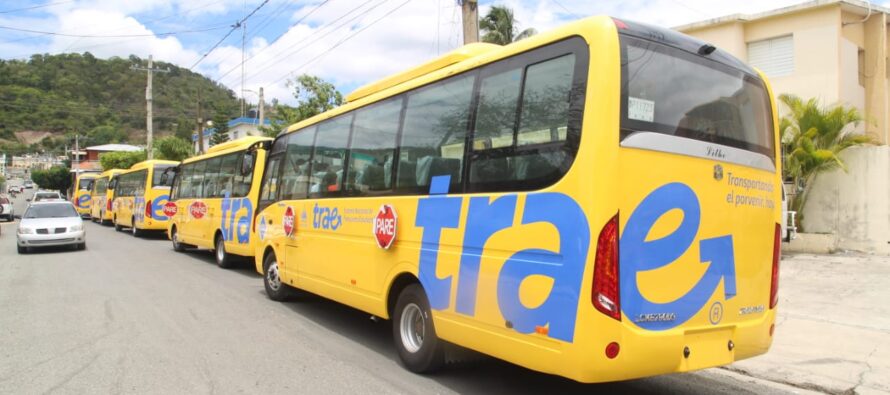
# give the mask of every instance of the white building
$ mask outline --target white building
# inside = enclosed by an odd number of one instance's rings
[[[229,140],[233,140],[247,136],[259,136],[263,134],[259,129],[259,120],[256,118],[240,117],[230,120],[228,123],[229,133]],[[203,135],[205,152],[211,146],[210,141],[212,136],[215,132],[215,128],[204,129]],[[197,136],[193,136],[193,140],[195,152],[199,152],[199,145],[197,140]],[[264,120],[264,126],[271,126],[271,122],[267,119]]]

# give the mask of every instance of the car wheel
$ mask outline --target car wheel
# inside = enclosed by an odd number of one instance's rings
[[[86,248],[86,243],[84,242],[77,244],[77,249],[80,250],[85,250]]]
[[[434,326],[428,301],[422,287],[418,284],[411,284],[404,288],[398,298],[393,314],[392,327],[393,338],[401,361],[408,370],[417,373],[425,373],[435,371],[444,364],[444,342],[437,337]]]
[[[232,267],[234,258],[229,254],[225,250],[225,244],[224,239],[221,234],[217,234],[215,241],[215,248],[214,253],[217,265],[221,268],[227,269]]]
[[[122,231],[122,226],[118,223],[116,215],[113,219],[113,223],[115,231]]]
[[[28,247],[18,246],[17,245],[17,250],[18,254],[25,254],[29,252]]]
[[[135,218],[132,218],[132,221],[131,232],[134,237],[140,237],[143,235],[143,231],[137,228]]]
[[[264,260],[264,271],[263,280],[265,289],[268,297],[272,300],[281,302],[287,300],[291,297],[293,292],[289,285],[282,282],[280,276],[278,263],[274,253],[270,253]]]

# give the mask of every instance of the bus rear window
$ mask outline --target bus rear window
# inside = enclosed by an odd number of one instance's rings
[[[167,179],[166,177],[166,182],[162,182],[162,176],[165,170],[175,165],[155,165],[153,171],[152,183],[152,187],[168,187],[172,186],[174,175],[172,172],[169,173]]]
[[[768,95],[762,81],[757,77],[715,61],[661,44],[622,36],[622,107],[621,140],[636,132],[654,132],[734,147],[763,154],[774,160],[774,135]]]

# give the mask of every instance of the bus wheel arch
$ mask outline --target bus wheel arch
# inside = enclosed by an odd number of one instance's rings
[[[393,317],[393,313],[395,312],[395,306],[399,296],[403,290],[403,289],[412,284],[420,284],[419,280],[412,272],[402,272],[395,276],[390,284],[386,300],[386,311],[389,318]]]

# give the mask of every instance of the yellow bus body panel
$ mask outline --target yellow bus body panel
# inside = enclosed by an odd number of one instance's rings
[[[87,180],[99,178],[99,175],[94,173],[80,173],[75,181],[74,188],[74,197],[73,201],[78,213],[82,216],[89,215],[92,204],[93,197],[90,189],[84,190],[79,189],[80,180]]]
[[[181,242],[203,248],[214,249],[216,235],[223,235],[227,253],[250,257],[254,256],[256,236],[251,232],[267,151],[258,148],[250,190],[247,196],[239,198],[203,198],[199,199],[189,198],[176,199],[177,211],[167,226],[168,238],[172,236],[171,232],[175,226]],[[210,147],[207,154],[189,158],[183,161],[183,165],[215,157],[244,151],[258,142],[271,141],[268,137],[249,136]],[[197,203],[202,204],[207,211],[197,218],[190,208]]]
[[[113,212],[107,209],[107,201],[113,201],[114,193],[113,189],[107,187],[105,193],[98,196],[93,196],[90,213],[90,217],[101,222],[111,221]],[[97,179],[105,178],[109,184],[114,176],[126,171],[122,169],[113,169],[102,172],[98,175]]]
[[[147,160],[135,164],[129,169],[119,174],[120,176],[139,171],[146,170],[146,177],[144,186],[144,193],[138,196],[132,196],[114,197],[112,206],[113,212],[113,220],[116,224],[126,227],[136,227],[141,230],[167,230],[168,218],[164,215],[163,208],[169,198],[170,187],[151,187],[155,165],[175,165],[179,162],[163,160]],[[151,217],[146,217],[146,207],[150,203]]]
[[[774,228],[780,220],[780,169],[770,172],[713,160],[619,147],[621,72],[618,32],[610,17],[593,17],[535,36],[374,93],[361,92],[360,99],[287,128],[291,132],[419,86],[568,37],[579,36],[591,46],[580,148],[570,170],[554,185],[532,192],[313,199],[274,202],[257,214],[256,270],[262,274],[264,258],[274,253],[283,282],[384,318],[390,318],[391,286],[400,275],[419,279],[423,253],[434,254],[435,283],[446,284],[439,290],[447,302],[445,308],[432,310],[437,335],[446,340],[537,371],[568,377],[581,382],[613,381],[720,366],[768,351],[776,309],[768,309]],[[620,276],[633,276],[644,298],[667,305],[695,287],[711,264],[700,259],[702,240],[710,248],[731,237],[738,294],[728,299],[723,279],[696,306],[678,306],[692,315],[668,329],[652,329],[624,313],[619,322],[594,309],[591,298],[598,235],[605,224],[618,214],[620,233],[647,196],[669,184],[685,184],[699,200],[701,223],[683,254],[668,267]],[[577,300],[551,317],[552,321],[521,334],[507,315],[524,320],[537,314],[535,309],[549,303],[558,279],[534,272],[514,283],[504,273],[521,269],[523,257],[545,254],[558,261],[576,249],[583,250],[583,269],[577,277]],[[556,194],[571,199],[581,212],[567,227],[588,228],[589,246],[562,246],[559,227],[545,221],[523,221],[524,217],[548,209],[557,213],[572,212],[555,204],[540,204]],[[425,227],[419,226],[420,206],[436,199],[460,199],[460,218],[456,228],[441,228],[437,245],[423,245]],[[470,213],[472,199],[492,205],[502,201],[513,225],[490,235],[480,252],[464,249],[466,235],[498,217]],[[391,205],[397,214],[396,240],[389,249],[378,248],[372,230],[374,218],[383,204]],[[676,232],[685,215],[673,211],[659,219],[644,240],[651,241]],[[728,184],[731,179],[757,180],[773,187],[771,191],[753,191]],[[479,259],[475,277],[461,273],[474,255]],[[288,236],[283,225],[286,211],[294,213],[293,231]],[[612,360],[604,352],[611,342],[620,344],[620,354]],[[746,194],[745,203],[728,202],[730,194]],[[472,314],[459,311],[457,306],[470,300]],[[715,165],[722,165],[724,179],[714,179]],[[554,323],[564,316],[574,317],[570,326]],[[528,309],[528,316],[507,311]],[[775,102],[770,102],[776,131]],[[502,290],[516,290],[518,296]]]

